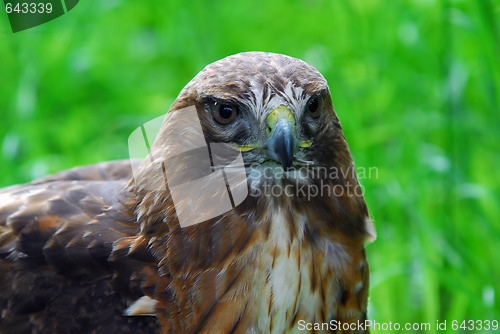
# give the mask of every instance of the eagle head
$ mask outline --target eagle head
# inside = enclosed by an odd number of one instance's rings
[[[328,86],[324,77],[312,66],[301,60],[281,54],[258,52],[246,52],[227,57],[208,65],[193,79],[183,89],[171,109],[170,113],[180,112],[188,106],[195,106],[198,114],[206,141],[213,143],[226,143],[236,150],[242,153],[246,168],[251,195],[259,195],[274,186],[288,186],[287,193],[296,192],[298,184],[309,185],[320,182],[325,183],[343,184],[350,183],[353,189],[358,186],[351,156],[341,128],[339,120],[334,110]],[[165,147],[165,143],[159,143],[160,147]],[[330,176],[334,176],[332,180],[327,180]]]

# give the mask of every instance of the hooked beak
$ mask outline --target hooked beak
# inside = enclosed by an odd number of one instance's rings
[[[273,110],[267,118],[268,140],[264,147],[269,158],[279,162],[285,171],[291,167],[295,150],[297,146],[297,141],[295,135],[295,118],[289,109],[282,105]]]
[[[266,151],[267,157],[280,163],[285,171],[286,171],[292,166],[294,154],[298,147],[305,148],[309,148],[312,144],[312,140],[305,140],[299,141],[296,136],[295,129],[295,118],[291,111],[284,105],[280,105],[271,111],[266,120],[267,126],[267,136],[268,138],[265,144],[258,143],[243,145],[232,144],[234,148],[242,152],[246,152],[255,149],[262,149]]]

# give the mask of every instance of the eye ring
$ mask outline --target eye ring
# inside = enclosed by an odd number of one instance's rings
[[[313,96],[308,102],[306,108],[307,113],[313,118],[317,118],[321,116],[323,109],[323,97],[321,96]]]
[[[212,114],[215,121],[220,124],[225,125],[229,124],[235,120],[239,113],[237,106],[232,104],[218,102],[214,100],[212,108]]]

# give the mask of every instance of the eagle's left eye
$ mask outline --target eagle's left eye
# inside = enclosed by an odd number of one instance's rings
[[[323,100],[322,96],[316,96],[311,98],[307,104],[307,105],[306,109],[309,115],[313,118],[317,118],[320,116],[323,109]]]
[[[238,108],[234,105],[217,102],[214,102],[213,109],[213,116],[215,120],[219,123],[223,125],[226,125],[232,122],[238,115]]]

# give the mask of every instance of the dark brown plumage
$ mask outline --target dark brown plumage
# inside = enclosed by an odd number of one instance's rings
[[[314,68],[299,60],[282,55],[253,52],[229,57],[207,66],[182,91],[169,112],[181,114],[188,106],[196,108],[205,139],[210,143],[229,143],[241,151],[246,167],[249,197],[230,211],[201,223],[181,228],[169,189],[155,186],[164,182],[162,168],[182,170],[181,160],[162,160],[181,143],[165,139],[180,134],[189,138],[189,128],[175,134],[183,126],[181,122],[163,125],[150,153],[160,160],[133,163],[138,172],[134,180],[129,161],[118,161],[77,168],[23,185],[0,190],[0,332],[5,333],[115,333],[194,333],[299,332],[298,321],[315,322],[354,322],[366,319],[369,270],[363,244],[374,235],[362,193],[346,191],[359,187],[349,150],[333,107],[325,79]],[[290,190],[279,194],[265,193],[272,186]],[[338,170],[337,176],[318,174],[316,170]],[[314,196],[300,190],[315,188],[324,191]]]

